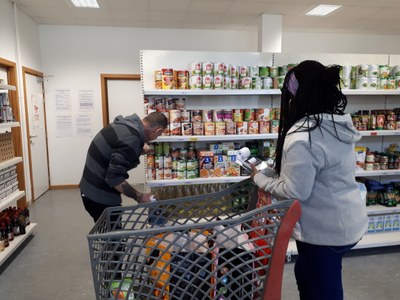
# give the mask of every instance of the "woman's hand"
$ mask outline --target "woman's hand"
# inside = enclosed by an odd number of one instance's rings
[[[254,179],[254,177],[258,172],[259,174],[259,170],[257,170],[256,166],[253,164],[251,164],[252,171],[250,175],[251,178]]]

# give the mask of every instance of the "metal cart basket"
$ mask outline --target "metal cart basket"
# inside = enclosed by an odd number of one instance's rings
[[[249,179],[232,185],[226,189],[219,192],[123,207],[110,208],[106,210],[90,232],[88,238],[95,291],[97,300],[110,299],[234,299],[240,300],[251,299],[280,299],[282,277],[287,245],[294,226],[300,215],[300,207],[297,201],[289,200],[257,208],[257,189]]]

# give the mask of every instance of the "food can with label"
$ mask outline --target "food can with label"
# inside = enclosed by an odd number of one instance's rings
[[[271,77],[265,77],[261,79],[262,83],[262,89],[272,89],[273,85],[273,81]]]
[[[204,126],[202,122],[198,122],[200,123],[192,123],[193,131],[193,135],[204,135]]]
[[[256,121],[249,121],[248,124],[248,133],[251,134],[258,134],[259,132],[259,123]]]
[[[245,121],[254,121],[255,119],[255,109],[250,108],[246,108],[245,110],[244,108],[243,119]]]
[[[245,121],[241,122],[236,122],[236,134],[240,135],[247,134],[248,134],[248,122],[244,122]]]
[[[198,160],[195,158],[191,158],[186,161],[186,168],[188,171],[191,170],[198,170],[199,166],[198,164]]]
[[[154,167],[157,169],[162,169],[164,165],[164,156],[159,155],[155,155],[155,162]]]
[[[231,89],[231,78],[227,76],[224,76],[223,79],[223,83],[224,89]]]
[[[227,110],[223,110],[223,121],[227,122],[228,121],[232,121],[233,119],[233,114],[232,109],[225,109]]]
[[[213,63],[209,62],[203,62],[202,67],[202,73],[203,77],[206,75],[212,75],[213,73]]]
[[[390,74],[390,66],[386,65],[380,65],[379,68],[379,78],[389,78]]]
[[[379,78],[379,89],[388,89],[388,78]]]
[[[179,159],[177,161],[177,171],[186,171],[187,167],[186,164],[186,160],[183,158]]]
[[[190,76],[195,75],[201,75],[202,73],[202,63],[200,62],[192,62],[189,66],[189,72]]]
[[[169,110],[169,122],[172,123],[180,123],[181,121],[181,110],[176,109],[173,109]]]
[[[155,166],[155,155],[153,154],[147,154],[147,167],[150,168],[154,168]]]
[[[214,89],[222,89],[224,88],[224,84],[223,75],[219,74],[218,74],[214,76],[213,81],[213,85]]]
[[[212,118],[214,122],[222,122],[224,118],[224,111],[219,109],[217,110],[213,110],[212,113]]]
[[[166,69],[162,69],[162,89],[173,89],[174,87],[173,73],[173,69],[169,69],[165,68]]]
[[[249,72],[249,77],[260,77],[260,70],[258,66],[251,66]]]
[[[366,77],[371,78],[378,78],[379,72],[379,66],[376,64],[372,64],[368,66],[368,76]]]
[[[275,66],[270,66],[269,69],[269,73],[270,77],[272,77],[273,78],[278,76],[278,68]]]
[[[279,120],[271,120],[271,133],[278,133],[279,129]]]
[[[395,89],[400,89],[400,76],[396,76],[395,79]]]
[[[191,119],[192,123],[201,123],[202,121],[202,110],[191,110]]]
[[[169,123],[170,129],[170,135],[173,136],[178,136],[182,135],[181,130],[181,123]]]
[[[400,65],[394,65],[396,66],[392,66],[391,72],[391,76],[393,77],[400,76]]]
[[[172,157],[168,154],[169,155],[165,155],[163,161],[163,168],[165,169],[172,168]]]
[[[259,133],[261,134],[265,134],[270,133],[270,121],[259,121]]]
[[[213,110],[202,110],[202,121],[203,123],[208,122],[213,122]]]
[[[239,89],[239,79],[236,77],[231,77],[230,84],[230,88],[233,89]]]
[[[186,178],[189,179],[195,179],[199,177],[198,173],[198,169],[193,169],[195,170],[187,170],[186,173]]]
[[[369,65],[365,64],[361,64],[356,66],[356,75],[357,79],[359,77],[368,77],[368,73]]]
[[[202,89],[202,76],[197,74],[190,76],[189,83],[190,89],[198,90],[196,89]]]
[[[213,67],[214,71],[214,75],[222,75],[224,74],[225,64],[222,62],[215,62]]]
[[[188,71],[184,70],[180,71],[177,71],[177,89],[188,89],[189,87],[189,75]]]
[[[203,76],[202,85],[203,85],[203,89],[212,89],[213,87],[213,77],[214,76],[210,75],[207,74]]]
[[[375,90],[378,88],[378,78],[374,77],[369,77],[368,80],[368,89]]]
[[[215,123],[213,122],[206,122],[202,123],[204,124],[204,135],[208,136],[213,135],[215,135]]]
[[[257,108],[255,111],[255,120],[258,121],[269,121],[270,119],[270,109],[268,108]]]
[[[368,87],[368,78],[366,77],[357,77],[356,86],[357,89],[367,89]]]
[[[233,121],[236,122],[242,122],[243,120],[243,109],[234,109],[233,112]]]
[[[163,112],[167,111],[165,102],[163,98],[155,98],[155,108],[157,112]]]
[[[345,79],[347,78],[344,78],[340,80],[340,85],[341,89],[350,89],[351,87],[351,79],[349,78]]]
[[[230,67],[230,71],[229,76],[232,78],[239,78],[239,67],[237,66],[231,65]]]
[[[386,118],[384,114],[380,114],[376,116],[376,129],[379,130],[383,130],[384,128],[385,120]]]
[[[162,155],[163,153],[163,143],[154,143],[154,154],[157,155]]]
[[[288,71],[288,66],[286,65],[281,65],[283,66],[279,66],[278,69],[278,76],[286,76],[286,75]]]
[[[388,79],[388,89],[395,89],[396,87],[396,82],[394,78],[390,77]]]
[[[249,77],[250,70],[249,66],[239,66],[239,78],[242,78]]]
[[[178,171],[176,172],[177,176],[178,181],[179,180],[183,180],[187,178],[186,175],[186,170],[182,170],[184,171]]]
[[[224,64],[224,74],[223,72],[224,77],[229,76],[230,78],[230,70],[231,64]]]
[[[232,135],[236,134],[236,123],[232,121],[227,121],[229,122],[225,122],[226,132],[227,135]]]
[[[350,79],[351,77],[351,73],[352,67],[349,65],[345,65],[343,66],[342,67],[342,68],[340,72],[340,77],[343,79]]]
[[[225,122],[215,122],[215,131],[216,135],[226,135],[226,127]]]
[[[187,123],[191,122],[191,117],[190,119],[191,112],[188,110],[182,110],[181,113],[181,122],[183,123]]]
[[[167,180],[172,179],[172,169],[170,168],[164,168],[163,172],[164,174],[164,180]]]
[[[285,78],[285,76],[280,76],[276,77],[276,79],[277,84],[276,88],[280,89],[284,86],[283,85]],[[274,87],[275,89],[275,84]]]
[[[251,80],[251,88],[254,89],[261,89],[262,87],[262,81],[260,77],[252,77]]]
[[[193,135],[193,128],[192,123],[182,123],[182,135],[185,136],[189,136]]]
[[[176,109],[176,103],[174,98],[165,98],[164,102],[165,102],[166,109],[168,110],[172,110]]]
[[[154,72],[155,84],[155,89],[162,89],[162,76],[163,74],[161,70],[157,70]]]
[[[259,66],[259,76],[263,78],[265,77],[269,77],[269,68],[266,66]]]
[[[251,82],[252,82],[250,77],[242,77],[241,79],[240,77],[239,88],[242,89],[251,89]]]
[[[156,169],[154,168],[147,168],[147,180],[156,180]]]

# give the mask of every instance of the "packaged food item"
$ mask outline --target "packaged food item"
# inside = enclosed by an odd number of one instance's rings
[[[224,73],[226,68],[224,63],[222,62],[217,62],[215,63],[214,64],[214,68],[213,66],[214,71],[214,75],[224,75]]]
[[[162,70],[162,89],[168,89],[166,90],[173,89],[174,89],[174,82],[173,73],[173,69],[165,68],[163,69]]]
[[[225,135],[226,133],[226,127],[225,122],[215,122],[215,131],[216,135]]]
[[[215,123],[213,122],[204,122],[204,135],[215,135]]]
[[[193,131],[193,135],[204,135],[204,127],[203,123],[192,123]]]
[[[225,176],[226,172],[226,156],[219,154],[214,156],[214,177],[220,177]]]
[[[214,153],[211,151],[200,151],[199,154],[200,161],[199,164],[199,173],[201,178],[205,178],[212,177],[214,172]]]
[[[213,110],[202,110],[202,122],[213,122]]]
[[[193,128],[192,123],[182,123],[182,135],[185,136],[189,136],[193,135]]]
[[[248,134],[248,122],[242,121],[244,122],[236,122],[236,134],[240,135],[244,134]]]
[[[206,75],[212,76],[213,74],[213,63],[209,62],[203,62],[202,67],[202,73],[203,77]]]
[[[361,170],[365,169],[365,162],[366,158],[367,148],[362,146],[356,146],[355,149],[356,161],[356,165],[357,169],[361,169]]]
[[[248,122],[250,121],[254,121],[255,119],[255,110],[251,108],[246,108],[248,109],[244,109],[244,115],[243,120]]]
[[[243,109],[234,109],[233,114],[233,121],[236,122],[242,122],[243,120]]]
[[[182,135],[181,128],[181,123],[171,123],[169,124],[170,128],[170,135],[173,136],[178,136]]]
[[[240,176],[240,167],[236,162],[236,152],[233,150],[229,151],[228,151],[227,155],[226,168],[226,176],[230,177],[239,176]]]
[[[192,75],[189,80],[189,83],[190,89],[199,90],[197,89],[202,89],[202,76],[198,74],[194,75]]]
[[[181,113],[181,122],[183,123],[187,123],[191,122],[191,112],[187,110],[182,110]]]
[[[155,89],[162,89],[162,78],[163,78],[162,76],[163,74],[161,70],[157,70],[154,72],[155,84]]]
[[[217,74],[219,75],[214,75],[213,79],[213,83],[212,85],[214,89],[223,89],[224,87],[223,75]]]
[[[211,75],[203,75],[202,85],[203,89],[212,89],[213,87],[212,82],[213,84],[213,76]]]
[[[248,133],[251,134],[258,134],[259,132],[259,123],[256,121],[252,121],[248,122]]]
[[[269,108],[257,108],[255,111],[255,120],[258,121],[268,121],[270,120],[270,116],[271,112]]]
[[[191,113],[191,119],[192,123],[201,123],[202,121],[202,111],[200,110],[192,110]]]
[[[170,109],[172,110],[169,110],[169,122],[172,123],[180,123],[181,121],[181,110],[174,109]]]
[[[189,75],[188,71],[176,71],[176,77],[177,89],[188,89],[189,87]]]
[[[195,75],[201,75],[202,73],[202,63],[200,62],[192,62],[189,66],[189,72],[190,76]]]
[[[226,122],[233,121],[233,114],[232,109],[225,109],[227,110],[223,110],[223,121]]]
[[[236,123],[232,121],[228,122],[225,122],[226,130],[226,134],[231,135],[237,134],[236,133]]]
[[[213,110],[212,113],[212,118],[214,122],[220,122],[224,121],[224,111],[222,110]]]

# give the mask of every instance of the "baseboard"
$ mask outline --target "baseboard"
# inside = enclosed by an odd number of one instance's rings
[[[51,184],[50,189],[72,189],[79,188],[79,185],[52,185]]]

